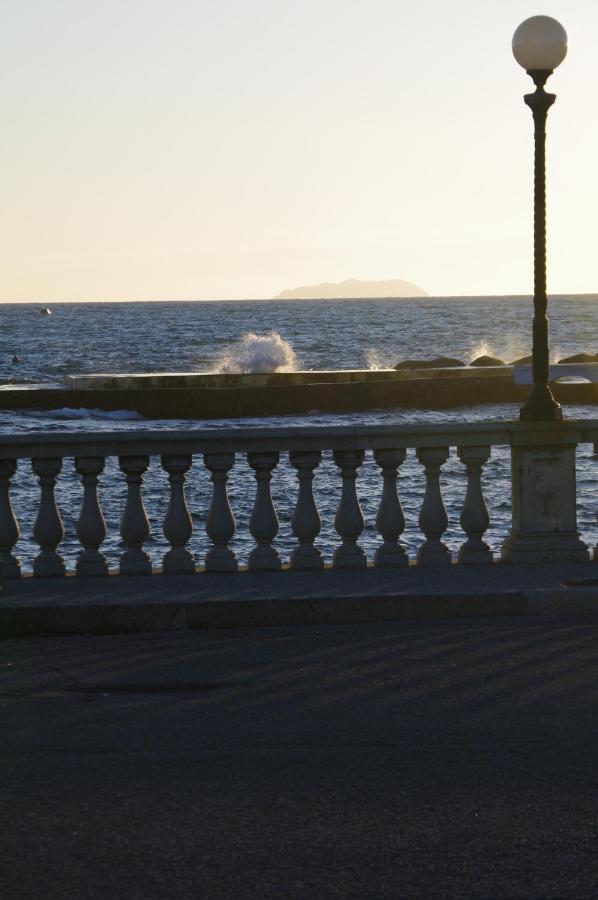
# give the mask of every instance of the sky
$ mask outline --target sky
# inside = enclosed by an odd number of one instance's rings
[[[511,35],[523,18],[542,13],[559,19],[569,34],[569,54],[547,85],[559,97],[548,118],[548,286],[551,293],[598,292],[595,211],[598,199],[598,119],[596,109],[598,6],[594,0],[533,3],[514,0],[208,0],[1,0],[0,7],[0,179],[0,301],[241,299],[271,297],[287,287],[348,279],[409,279],[435,296],[532,293],[533,136],[531,114],[522,100],[533,84],[511,55]]]

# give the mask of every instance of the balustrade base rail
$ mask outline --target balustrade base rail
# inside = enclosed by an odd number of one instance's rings
[[[511,447],[513,467],[513,519],[510,533],[504,535],[503,559],[514,562],[578,561],[591,555],[577,534],[575,459],[575,445],[598,441],[598,423],[592,420],[541,424],[498,422],[452,425],[349,427],[249,428],[148,433],[59,433],[31,436],[3,436],[0,441],[0,559],[3,580],[19,578],[22,564],[14,551],[20,532],[9,491],[18,459],[29,459],[39,484],[40,498],[32,536],[40,549],[32,565],[35,578],[63,577],[67,571],[60,547],[66,534],[55,492],[64,457],[72,457],[81,483],[81,504],[75,534],[81,547],[75,569],[78,578],[109,575],[108,561],[102,550],[108,529],[98,495],[98,484],[104,473],[106,457],[116,457],[127,489],[119,528],[123,547],[117,572],[122,576],[151,575],[155,570],[146,549],[151,530],[144,503],[143,482],[151,457],[158,457],[169,481],[169,498],[162,529],[169,548],[161,560],[164,575],[239,572],[242,568],[231,544],[237,528],[228,493],[229,477],[239,455],[245,456],[255,483],[249,527],[254,543],[246,566],[250,572],[322,572],[325,562],[318,540],[322,525],[312,486],[324,451],[330,451],[342,486],[333,525],[340,539],[332,560],[334,569],[356,571],[368,568],[368,559],[360,542],[366,524],[355,486],[366,455],[370,453],[382,479],[375,525],[380,541],[370,563],[378,569],[406,570],[410,561],[404,541],[405,517],[397,488],[398,475],[408,450],[416,452],[425,484],[418,522],[422,537],[414,560],[422,567],[450,567],[454,557],[443,539],[449,523],[441,488],[442,468],[454,446],[466,477],[466,489],[459,520],[464,538],[455,557],[460,565],[489,565],[494,557],[484,537],[491,521],[483,494],[483,473],[494,445]],[[186,482],[194,457],[200,457],[211,479],[211,495],[205,530],[210,545],[202,561],[188,549],[194,526],[186,495]],[[296,498],[290,526],[296,543],[286,559],[275,546],[280,524],[270,488],[283,453],[296,474]]]

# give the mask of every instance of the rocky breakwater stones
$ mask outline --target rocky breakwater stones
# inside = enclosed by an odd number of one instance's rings
[[[445,357],[441,357],[429,360],[404,360],[395,366],[396,371],[412,369],[430,369],[447,368],[464,367],[466,363],[457,359]]]
[[[598,354],[591,354],[583,352],[559,360],[557,364],[591,363],[598,362]]]
[[[473,367],[489,367],[504,366],[505,362],[503,360],[486,355],[483,355],[473,360],[469,365]]]
[[[558,360],[557,365],[564,364],[582,364],[598,362],[598,354],[592,354],[584,352],[581,352]],[[516,366],[532,365],[533,361],[533,356],[530,354],[515,360],[507,365]],[[473,366],[475,363],[471,363]]]
[[[598,362],[598,354],[592,354],[584,352],[581,352],[558,360],[557,364],[581,364]],[[512,366],[532,365],[533,361],[533,356],[530,354],[513,361],[508,364]]]

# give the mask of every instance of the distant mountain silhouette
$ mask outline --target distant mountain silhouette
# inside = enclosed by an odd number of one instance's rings
[[[366,281],[354,279],[349,279],[340,283],[326,283],[310,286],[303,286],[293,289],[284,290],[273,299],[277,300],[296,299],[354,299],[424,297],[428,295],[424,290],[412,283],[398,279],[382,281]]]

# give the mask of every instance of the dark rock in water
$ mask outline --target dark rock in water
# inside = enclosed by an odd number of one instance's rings
[[[589,363],[598,361],[598,356],[592,354],[584,353],[579,353],[559,360],[557,364],[578,363]]]
[[[395,366],[395,370],[408,369],[422,369],[445,368],[460,367],[465,366],[465,363],[457,359],[441,357],[430,360],[404,360]]]
[[[477,358],[470,363],[470,366],[477,367],[483,367],[504,366],[505,364],[503,360],[486,355],[484,355]]]
[[[598,354],[579,353],[559,360],[557,364],[580,363],[590,363],[598,361]],[[532,354],[513,361],[509,365],[515,366],[516,365],[531,365],[533,361]]]

